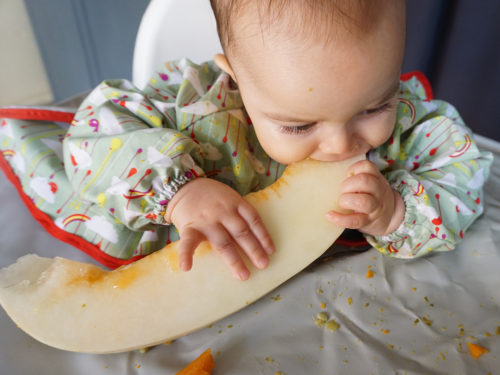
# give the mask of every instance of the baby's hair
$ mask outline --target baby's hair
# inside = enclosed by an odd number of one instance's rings
[[[237,44],[234,32],[234,22],[238,22],[239,16],[251,7],[258,12],[258,21],[262,30],[266,27],[272,27],[273,31],[277,31],[290,37],[299,36],[324,41],[325,44],[337,34],[339,25],[351,34],[357,36],[368,33],[378,20],[383,3],[387,0],[259,0],[210,0],[216,18],[219,37],[223,48],[226,53]]]

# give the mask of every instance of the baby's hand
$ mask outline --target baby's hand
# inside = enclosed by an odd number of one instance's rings
[[[255,208],[241,197],[235,190],[220,182],[207,178],[197,178],[183,186],[177,193],[169,204],[166,216],[177,228],[180,234],[179,253],[179,265],[182,270],[187,271],[191,269],[193,256],[195,249],[202,241],[207,240],[222,257],[224,261],[230,268],[234,276],[242,280],[246,280],[250,273],[239,253],[239,248],[246,254],[254,265],[261,269],[267,267],[269,261],[268,257],[274,250],[272,240]]]
[[[357,229],[364,233],[377,236],[390,234],[399,227],[404,217],[405,211],[405,206],[402,198],[399,193],[393,190],[387,181],[374,164],[367,160],[363,160],[352,165],[348,170],[348,177],[343,182],[341,186],[341,195],[339,199],[339,206],[343,209],[352,211],[351,213],[343,214],[335,211],[331,211],[327,214],[327,218],[333,223],[344,228]]]

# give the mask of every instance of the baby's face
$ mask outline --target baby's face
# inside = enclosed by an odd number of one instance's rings
[[[281,163],[288,164],[308,158],[324,161],[340,161],[368,151],[379,146],[389,139],[395,124],[400,71],[404,47],[404,20],[394,21],[395,17],[401,17],[400,10],[389,10],[377,29],[360,39],[344,31],[340,31],[337,38],[326,46],[322,43],[301,41],[297,38],[282,36],[263,38],[259,26],[250,22],[245,27],[245,52],[231,63],[233,77],[237,82],[247,111],[251,119],[260,143],[269,156]]]

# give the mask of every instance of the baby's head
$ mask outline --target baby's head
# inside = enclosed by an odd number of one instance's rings
[[[343,160],[381,145],[391,136],[395,123],[398,87],[405,42],[405,0],[210,0],[217,20],[219,34],[225,55],[217,55],[215,61],[224,70],[229,73],[238,85],[247,111],[254,125],[257,136],[264,150],[275,160],[287,164],[307,158],[329,161]]]

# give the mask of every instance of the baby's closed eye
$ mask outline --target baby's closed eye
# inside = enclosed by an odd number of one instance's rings
[[[312,130],[316,123],[311,123],[302,125],[294,126],[285,126],[283,125],[279,127],[280,132],[287,134],[292,134],[296,135],[303,134],[307,133]]]

